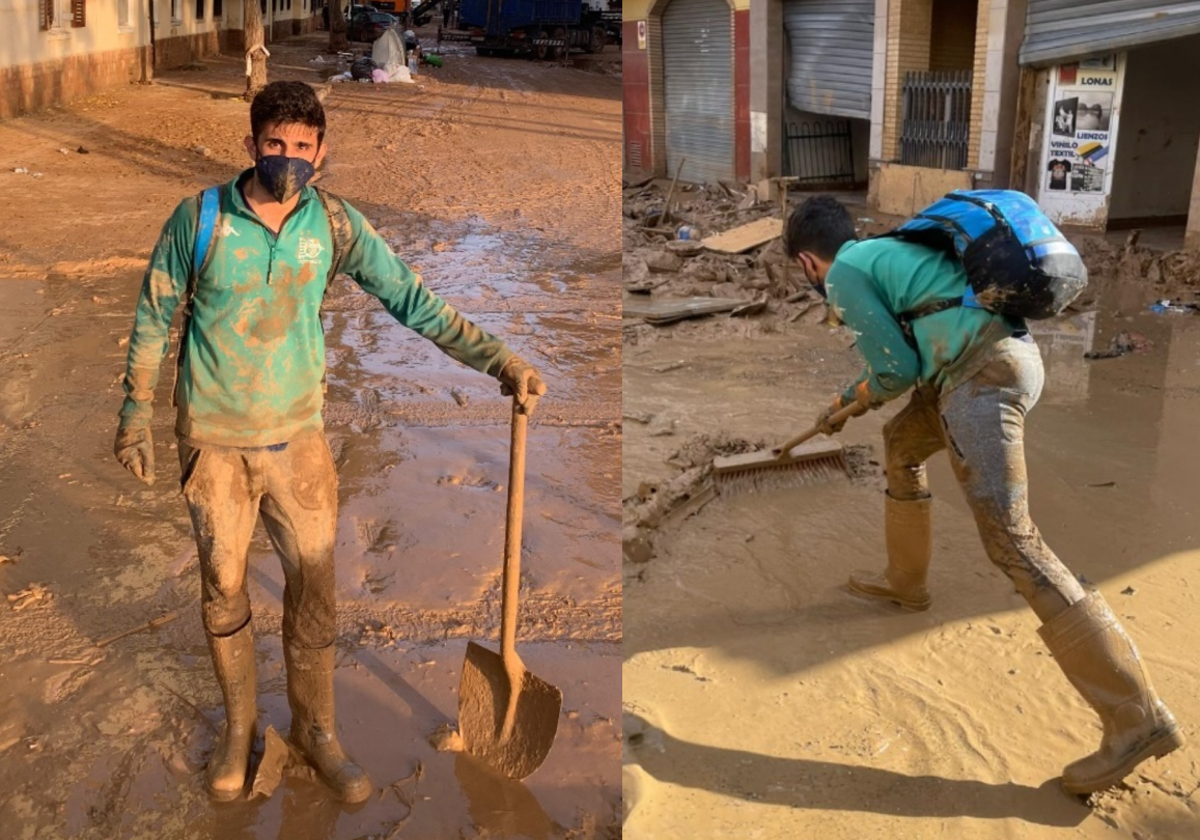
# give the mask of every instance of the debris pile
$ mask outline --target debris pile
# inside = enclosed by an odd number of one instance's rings
[[[623,287],[631,295],[651,297],[656,305],[640,318],[651,324],[663,324],[687,318],[732,311],[734,317],[770,315],[792,320],[807,316],[807,323],[823,320],[826,308],[799,268],[788,264],[782,243],[782,209],[779,203],[760,201],[754,187],[739,187],[724,183],[697,185],[673,183],[665,192],[657,183],[646,182],[625,188],[623,240]],[[702,298],[716,301],[702,306]]]
[[[1171,299],[1174,305],[1186,306],[1200,295],[1200,251],[1188,250],[1160,252],[1138,245],[1140,230],[1134,230],[1128,236],[1121,246],[1099,237],[1088,237],[1077,240],[1076,245],[1089,272],[1089,288],[1075,304],[1075,308],[1087,308],[1104,285],[1114,282],[1132,282],[1146,285],[1154,300]]]
[[[755,451],[763,448],[766,443],[749,441],[723,434],[715,435],[692,435],[666,462],[682,470],[678,475],[660,484],[641,483],[634,494],[623,500],[623,562],[639,565],[647,563],[655,558],[655,540],[660,528],[665,524],[681,521],[696,512],[716,495],[710,479],[713,457]]]

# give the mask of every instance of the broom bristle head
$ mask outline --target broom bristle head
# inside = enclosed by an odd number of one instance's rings
[[[713,474],[721,495],[727,496],[808,487],[849,478],[849,468],[841,451],[824,457],[803,459],[777,465],[767,465]]]

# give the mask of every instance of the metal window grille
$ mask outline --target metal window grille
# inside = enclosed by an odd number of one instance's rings
[[[911,71],[906,74],[903,89],[903,117],[900,142],[900,156],[902,164],[951,170],[963,170],[967,164],[971,103],[971,70],[955,70],[951,71]]]
[[[788,123],[785,167],[788,175],[798,178],[798,184],[853,184],[855,180],[853,143],[850,122],[843,120]]]

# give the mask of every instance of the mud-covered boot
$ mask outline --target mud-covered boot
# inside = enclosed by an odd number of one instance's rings
[[[1099,715],[1103,728],[1102,744],[1096,752],[1067,766],[1063,773],[1063,787],[1069,794],[1087,794],[1111,787],[1128,775],[1142,762],[1152,757],[1161,757],[1180,747],[1184,739],[1173,716],[1155,693],[1136,647],[1100,595],[1092,592],[1083,600],[1072,605],[1039,628],[1039,633],[1070,682]]]
[[[321,649],[300,648],[285,642],[284,649],[287,672],[288,701],[293,715],[289,740],[304,755],[326,784],[345,802],[356,803],[366,800],[372,792],[372,785],[365,772],[346,755],[336,736],[334,725],[333,676],[335,651],[333,644]]]
[[[882,573],[855,571],[850,575],[849,588],[857,594],[894,602],[907,609],[917,611],[927,610],[931,604],[931,598],[925,584],[932,553],[931,512],[932,500],[928,498],[913,500],[897,500],[888,495],[885,499],[885,530],[888,565]]]
[[[214,800],[227,801],[241,797],[246,783],[248,765],[255,736],[257,712],[256,701],[256,675],[253,636],[248,622],[243,628],[228,637],[208,635],[208,642],[217,679],[223,694],[226,719],[207,767],[205,777],[207,791]]]

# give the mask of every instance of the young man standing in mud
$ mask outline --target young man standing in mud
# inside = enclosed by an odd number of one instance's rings
[[[807,199],[792,215],[786,233],[787,252],[827,301],[834,317],[854,330],[866,367],[859,379],[819,416],[818,424],[826,435],[842,430],[829,422],[834,413],[854,404],[856,417],[912,390],[909,402],[884,425],[886,475],[885,534],[888,562],[882,573],[853,572],[848,587],[859,595],[893,602],[911,610],[927,610],[932,600],[925,584],[932,553],[931,500],[924,466],[928,458],[944,448],[973,513],[988,557],[1007,575],[1044,625],[1038,631],[1068,679],[1098,714],[1104,727],[1100,749],[1064,768],[1063,784],[1068,793],[1085,794],[1114,786],[1145,759],[1166,755],[1184,742],[1175,720],[1153,689],[1138,650],[1098,592],[1087,593],[1046,544],[1030,518],[1023,439],[1025,415],[1038,401],[1045,380],[1040,352],[1024,325],[980,308],[956,306],[914,320],[907,336],[899,315],[920,309],[930,302],[962,297],[968,286],[967,274],[955,255],[889,237],[858,242],[849,212],[830,196]]]
[[[154,482],[154,455],[150,429],[153,393],[168,346],[168,325],[181,301],[185,311],[174,396],[183,492],[195,528],[202,582],[202,616],[226,712],[226,724],[207,767],[206,785],[211,796],[224,801],[242,795],[256,729],[255,661],[247,583],[248,547],[260,513],[285,573],[283,641],[292,724],[289,738],[342,800],[360,802],[372,792],[367,775],[344,753],[335,734],[333,696],[335,620],[333,551],[337,508],[337,476],[322,423],[325,354],[320,309],[335,252],[341,254],[340,267],[402,323],[432,341],[446,354],[501,381],[503,391],[529,407],[546,389],[536,371],[496,338],[472,324],[425,287],[356,209],[327,213],[323,196],[307,184],[326,154],[324,111],[312,88],[301,82],[274,82],[257,95],[251,107],[251,134],[244,142],[254,166],[220,189],[211,247],[192,278],[201,204],[195,197],[182,202],[164,226],[144,280],[129,348],[124,401],[114,448],[118,461],[148,485]]]

